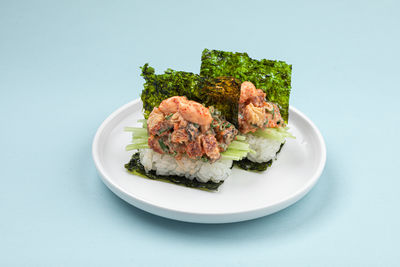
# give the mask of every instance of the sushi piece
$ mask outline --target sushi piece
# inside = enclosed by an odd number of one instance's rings
[[[282,117],[278,106],[274,103],[266,101],[266,93],[260,89],[258,89],[250,82],[246,81],[241,84],[241,93],[239,103],[239,129],[241,133],[246,135],[246,140],[249,144],[251,149],[256,152],[247,154],[247,159],[253,162],[260,163],[269,162],[274,159],[284,143],[287,137],[293,137],[287,130],[286,124]]]
[[[126,131],[133,132],[133,143],[127,146],[127,150],[139,149],[138,153],[134,154],[130,162],[124,166],[130,171],[152,179],[165,180],[174,183],[202,189],[216,190],[223,181],[230,176],[233,162],[246,156],[249,151],[249,145],[237,139],[238,131],[234,125],[224,119],[220,112],[212,107],[208,108],[197,102],[190,100],[183,96],[175,96],[163,100],[158,107],[154,107],[147,120],[142,120],[144,128],[135,128],[127,127]]]
[[[287,137],[293,138],[286,126],[288,119],[289,98],[291,89],[291,66],[282,61],[266,60],[267,59],[258,60],[252,59],[245,53],[237,53],[215,50],[211,50],[205,49],[202,54],[202,59],[200,75],[208,77],[231,76],[242,81],[238,113],[239,129],[240,133],[245,135],[250,147],[256,153],[249,153],[247,158],[235,162],[236,166],[248,170],[262,171],[267,169],[280,151]]]
[[[294,137],[287,131],[288,109],[289,105],[291,66],[281,61],[263,60],[259,61],[252,59],[245,53],[235,53],[205,49],[202,54],[201,75],[168,69],[162,74],[155,74],[155,70],[146,63],[142,68],[142,76],[145,80],[144,88],[141,95],[144,115],[143,128],[126,127],[126,131],[133,132],[132,144],[127,145],[126,150],[137,150],[125,167],[129,172],[148,178],[206,190],[216,190],[230,174],[233,164],[245,170],[263,171],[270,165],[284,144],[287,137]]]

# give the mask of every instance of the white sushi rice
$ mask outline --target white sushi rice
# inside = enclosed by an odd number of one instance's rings
[[[251,149],[252,149],[257,152],[255,153],[248,153],[247,158],[251,161],[259,163],[266,162],[270,160],[275,158],[276,154],[279,150],[282,143],[279,141],[262,137],[258,137],[251,134],[247,134],[246,136],[246,140],[249,144]]]
[[[183,156],[181,160],[176,160],[173,156],[157,153],[150,149],[140,149],[140,160],[146,171],[155,170],[157,175],[173,175],[184,176],[191,180],[196,179],[200,182],[206,183],[211,180],[213,182],[219,182],[225,180],[231,173],[232,160],[221,159],[213,163],[204,162],[200,160],[193,160]]]

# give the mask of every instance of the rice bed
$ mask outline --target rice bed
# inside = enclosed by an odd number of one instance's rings
[[[258,137],[251,134],[247,134],[246,139],[249,144],[251,149],[257,152],[255,153],[248,153],[247,158],[251,161],[259,163],[270,161],[276,157],[276,153],[278,152],[280,148],[282,143],[279,141],[272,139],[262,137]]]
[[[146,171],[155,170],[157,175],[173,175],[184,176],[191,180],[196,179],[200,182],[207,183],[205,182],[211,181],[217,183],[224,180],[230,176],[233,161],[231,160],[221,159],[213,163],[205,162],[201,160],[193,160],[184,156],[179,161],[170,155],[157,153],[150,149],[140,149],[140,160]]]

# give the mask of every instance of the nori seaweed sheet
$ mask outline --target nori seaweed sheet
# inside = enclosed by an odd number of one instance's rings
[[[199,76],[189,72],[178,71],[178,72],[170,69],[166,70],[164,74],[155,74],[155,69],[146,63],[141,69],[142,71],[141,75],[145,80],[144,87],[142,91],[141,97],[143,104],[144,114],[147,119],[154,107],[158,107],[163,100],[173,96],[185,96],[189,99],[196,101],[200,100],[197,97],[198,93],[194,91],[198,89],[200,81]]]
[[[238,127],[238,103],[240,96],[240,81],[232,77],[219,77],[215,78],[203,77],[197,74],[169,69],[166,70],[164,74],[155,74],[155,70],[146,63],[142,68],[142,77],[145,79],[144,88],[141,95],[145,117],[147,118],[151,111],[160,104],[163,100],[173,96],[186,96],[189,100],[193,100],[208,106],[213,106],[221,112],[226,119]]]
[[[210,181],[206,183],[201,183],[195,179],[191,180],[184,177],[178,176],[169,176],[157,175],[155,171],[153,170],[146,172],[142,163],[141,165],[139,152],[135,152],[137,153],[133,154],[129,162],[125,164],[125,168],[131,173],[142,177],[160,181],[167,182],[188,187],[208,191],[216,191],[223,182],[215,183]]]
[[[240,80],[241,82],[248,81],[252,82],[257,88],[265,91],[268,100],[278,104],[283,119],[287,122],[288,120],[289,99],[291,88],[291,78],[292,66],[282,61],[268,60],[267,59],[257,60],[250,58],[247,53],[238,53],[215,50],[204,49],[202,53],[202,59],[200,72],[200,76],[211,77],[232,76]]]
[[[258,163],[257,162],[253,162],[246,158],[243,159],[239,161],[234,161],[233,165],[245,170],[260,172],[265,170],[272,165],[273,160],[272,159],[266,162]],[[283,142],[276,154],[276,156],[278,155],[282,148],[284,144]]]

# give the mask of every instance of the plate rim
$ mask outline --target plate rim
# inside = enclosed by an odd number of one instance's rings
[[[234,222],[248,220],[268,215],[281,210],[293,204],[299,200],[312,189],[319,179],[324,169],[326,162],[326,145],[323,137],[319,130],[316,126],[304,113],[292,106],[289,106],[289,109],[296,113],[310,125],[320,144],[319,148],[322,156],[318,163],[318,167],[313,174],[311,179],[300,188],[286,197],[264,207],[257,207],[253,209],[249,209],[236,211],[222,212],[208,212],[186,211],[152,203],[144,198],[127,192],[124,188],[115,183],[112,178],[108,175],[101,163],[99,149],[99,142],[102,134],[107,125],[121,113],[132,106],[139,104],[142,99],[138,98],[123,105],[110,114],[101,124],[97,130],[92,143],[92,157],[96,168],[104,184],[115,194],[127,202],[136,207],[146,211],[160,216],[182,221],[206,223],[224,222]],[[183,218],[179,216],[187,217],[188,216],[200,216],[204,219],[193,219]],[[231,217],[241,216],[244,219],[235,219],[227,220],[226,216]],[[178,216],[174,216],[167,214],[163,214],[166,212],[172,213]],[[213,218],[213,220],[207,220],[208,217]],[[220,217],[225,217],[222,221]]]

